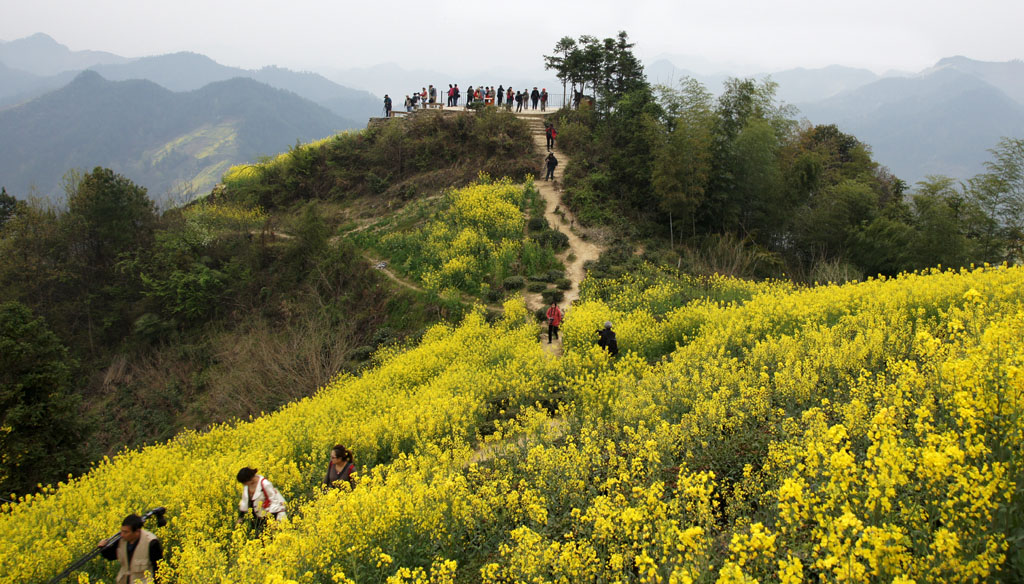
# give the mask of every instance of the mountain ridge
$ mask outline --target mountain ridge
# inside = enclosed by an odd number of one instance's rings
[[[43,195],[56,196],[61,176],[69,169],[107,166],[146,187],[155,195],[182,190],[192,194],[208,192],[230,165],[254,161],[260,156],[277,154],[298,141],[319,139],[343,129],[350,123],[322,107],[292,93],[245,78],[218,81],[191,92],[174,92],[147,80],[109,81],[94,71],[85,71],[65,87],[21,105],[0,111],[0,134],[6,138],[0,146],[0,178],[10,193],[24,194],[35,185]],[[196,139],[211,143],[207,149],[188,146]],[[218,127],[216,140],[209,132]]]

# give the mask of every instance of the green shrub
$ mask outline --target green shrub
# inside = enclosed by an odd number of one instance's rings
[[[528,222],[528,229],[531,231],[543,231],[551,228],[546,218],[542,217],[532,217]]]
[[[539,293],[544,292],[547,288],[547,284],[544,282],[532,282],[527,286],[527,290],[532,293]]]
[[[503,286],[505,290],[511,291],[521,289],[525,284],[525,279],[521,276],[511,276],[503,279]]]
[[[564,291],[556,289],[546,290],[541,293],[544,300],[545,304],[560,303],[564,298]]]
[[[570,289],[572,286],[572,282],[567,278],[561,278],[556,280],[555,284],[557,288],[564,291]]]
[[[533,274],[528,277],[530,282],[542,282],[547,283],[551,282],[551,278],[548,274],[544,273],[545,274]]]

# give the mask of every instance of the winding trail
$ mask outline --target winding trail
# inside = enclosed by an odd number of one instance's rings
[[[604,249],[592,242],[583,240],[575,231],[577,223],[574,215],[561,201],[563,171],[569,158],[558,150],[556,141],[555,155],[559,162],[554,173],[554,181],[537,180],[535,184],[539,192],[545,201],[545,217],[551,227],[565,234],[568,238],[569,248],[558,256],[566,267],[566,277],[571,281],[571,287],[565,292],[561,307],[566,312],[579,297],[579,286],[585,276],[584,263],[591,260],[597,260]],[[544,128],[544,115],[537,113],[528,113],[524,112],[516,115],[521,119],[525,120],[530,127],[540,164],[546,175],[544,160],[548,153]],[[524,298],[529,309],[535,310],[544,306],[543,300],[540,294],[527,293]],[[542,342],[548,351],[557,355],[562,355],[561,339],[548,345],[542,337]]]

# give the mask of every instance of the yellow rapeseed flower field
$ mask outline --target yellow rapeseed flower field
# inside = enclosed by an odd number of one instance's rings
[[[521,301],[508,302],[503,320],[490,324],[476,311],[458,325],[434,327],[416,347],[382,352],[365,374],[339,377],[312,397],[255,419],[221,426],[104,460],[89,473],[5,507],[0,515],[0,582],[42,582],[113,531],[126,513],[165,504],[171,523],[156,531],[166,545],[163,581],[180,583],[505,582],[955,582],[1018,581],[1024,525],[1024,351],[1024,269],[992,267],[927,273],[802,289],[780,282],[624,277],[617,281],[589,282],[564,324],[566,355],[556,359],[541,349]],[[289,503],[289,521],[272,524],[258,536],[234,524],[238,490],[233,474],[245,465],[257,467],[281,489]],[[358,471],[355,490],[319,491],[328,448],[338,441],[355,451]],[[619,336],[621,355],[614,359],[595,346],[596,329],[611,319]],[[116,567],[95,559],[79,577],[79,582],[112,582]],[[451,232],[465,250],[475,245],[472,236]],[[471,219],[497,222],[498,212]]]

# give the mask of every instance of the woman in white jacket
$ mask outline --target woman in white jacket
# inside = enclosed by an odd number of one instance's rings
[[[242,496],[239,505],[239,514],[238,523],[242,522],[247,512],[251,510],[254,517],[254,526],[262,527],[268,515],[273,515],[278,521],[287,520],[285,499],[269,480],[257,473],[257,469],[245,467],[237,473],[237,481],[243,485]]]

